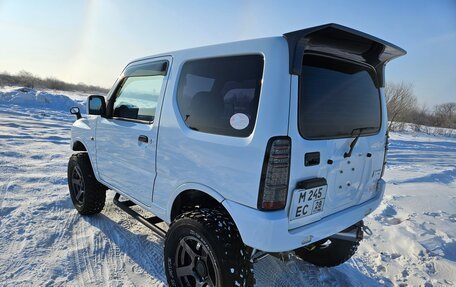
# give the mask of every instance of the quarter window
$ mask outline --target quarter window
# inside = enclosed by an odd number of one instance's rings
[[[215,134],[240,137],[247,137],[252,133],[255,123],[257,112],[263,72],[263,57],[259,55],[249,55],[245,56],[237,56],[213,58],[190,61],[184,64],[179,81],[177,96],[178,105],[183,120],[188,127],[197,131]]]

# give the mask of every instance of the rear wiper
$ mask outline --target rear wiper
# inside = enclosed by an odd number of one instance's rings
[[[357,134],[353,141],[351,142],[349,152],[347,153],[346,151],[344,154],[344,158],[350,157],[355,146],[359,138],[362,133],[362,131],[370,129],[377,129],[377,127],[365,127],[361,128],[357,128],[352,130],[351,135],[352,137],[357,131]]]

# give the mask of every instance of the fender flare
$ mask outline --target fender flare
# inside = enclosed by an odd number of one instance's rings
[[[174,203],[177,197],[183,192],[189,190],[197,190],[207,194],[216,200],[220,203],[222,203],[225,199],[222,195],[210,187],[203,184],[191,182],[186,183],[182,184],[176,188],[169,198],[166,210],[166,220],[169,224],[171,221],[171,214]]]
[[[79,137],[72,138],[71,141],[71,149],[74,151],[73,149],[74,145],[76,142],[80,142],[84,147],[86,150],[87,152],[88,150],[87,146],[88,146],[82,138],[78,136]]]
[[[89,157],[90,162],[92,167],[92,169],[97,180],[101,182],[99,176],[97,168],[96,169],[95,156],[94,151],[91,151],[86,143],[80,136],[71,139],[71,148],[73,151],[73,147],[76,142],[80,142],[84,147],[86,150]]]

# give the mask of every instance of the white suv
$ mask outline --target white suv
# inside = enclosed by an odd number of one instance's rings
[[[382,179],[388,139],[386,107],[383,92],[385,63],[406,53],[403,49],[377,38],[340,25],[329,24],[288,33],[282,36],[231,43],[172,52],[135,60],[126,66],[106,98],[99,96],[89,96],[87,117],[82,117],[77,107],[71,110],[79,118],[72,126],[72,149],[79,152],[71,156],[68,166],[68,180],[71,198],[76,209],[83,215],[97,214],[104,208],[106,189],[115,191],[114,203],[165,238],[164,254],[166,275],[170,286],[253,286],[252,264],[269,254],[284,258],[290,253],[319,266],[333,266],[343,263],[354,254],[366,229],[361,221],[378,206],[384,193],[385,183]],[[155,215],[147,219],[131,208],[135,204]]]

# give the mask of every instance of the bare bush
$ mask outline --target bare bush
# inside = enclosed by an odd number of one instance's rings
[[[18,73],[19,80],[23,86],[30,88],[34,88],[35,84],[37,80],[37,76],[36,78],[32,73],[22,70]]]
[[[430,129],[427,127],[438,127],[456,129],[456,102],[451,102],[437,105],[430,109],[424,105],[419,108],[417,99],[413,93],[412,85],[407,83],[388,83],[385,88],[385,95],[388,113],[388,118],[390,122],[388,129],[397,131],[404,130],[406,126],[404,123],[408,123],[413,124],[409,127],[418,132],[435,133],[435,128]]]
[[[391,131],[400,131],[405,130],[406,125],[405,124],[407,123],[401,122],[395,121],[397,122],[390,122],[388,128]]]
[[[410,118],[407,120],[411,123],[413,123],[419,125],[430,126],[434,125],[434,119],[432,114],[429,110],[428,107],[423,105],[421,108],[417,108],[414,110],[410,112]]]
[[[422,126],[419,124],[414,123],[412,126],[413,130],[416,132],[421,132],[422,130]]]
[[[451,103],[446,103],[438,105],[435,106],[434,111],[434,118],[435,120],[434,125],[441,127],[452,128],[456,128],[456,102],[449,102]]]
[[[390,121],[390,125],[389,129],[393,127],[395,121],[402,122],[409,122],[413,113],[413,112],[417,110],[417,99],[414,95],[412,85],[401,82],[402,83],[397,84],[393,83],[387,84],[385,88],[385,95],[388,112],[388,116]]]

